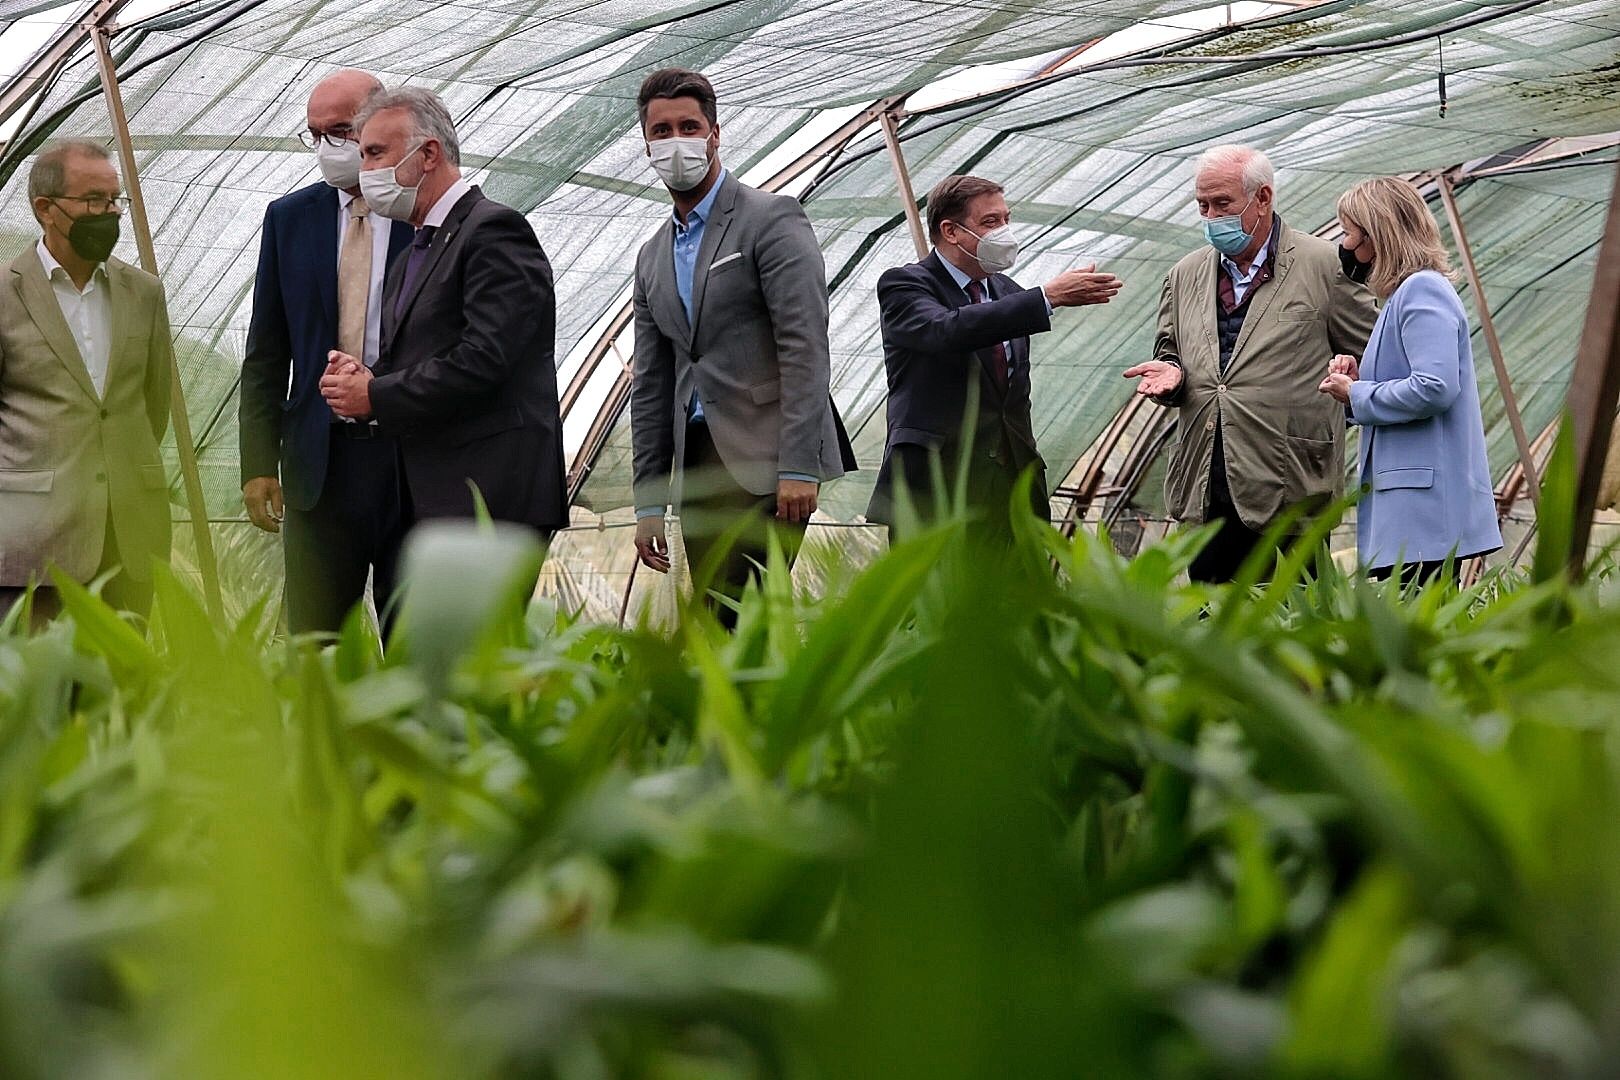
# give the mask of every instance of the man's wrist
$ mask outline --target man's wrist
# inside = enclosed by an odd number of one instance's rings
[[[638,521],[650,517],[660,517],[665,516],[665,507],[661,506],[649,506],[635,508],[635,516]]]
[[[1039,287],[1046,308],[1046,312],[1049,317],[1054,314],[1054,306],[1043,285]]]
[[[783,470],[778,473],[779,481],[784,480],[790,480],[809,483],[820,484],[820,478],[815,475],[800,472]]]

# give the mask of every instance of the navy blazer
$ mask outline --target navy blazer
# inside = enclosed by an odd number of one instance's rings
[[[968,469],[969,497],[997,498],[1010,479],[1033,465],[1036,475],[1032,496],[1041,517],[1047,516],[1043,461],[1038,452],[1031,422],[1031,380],[1029,335],[1050,330],[1050,317],[1042,289],[1023,289],[1011,278],[999,273],[988,277],[990,301],[972,305],[935,251],[918,262],[886,270],[877,287],[889,393],[885,452],[866,517],[873,522],[893,524],[894,488],[904,486],[919,511],[932,501],[928,452],[940,452],[948,482],[960,461],[965,420],[974,440]],[[991,375],[995,343],[1010,342],[1009,381],[1004,391]],[[978,411],[971,419],[966,413],[976,387]]]
[[[286,506],[309,511],[319,499],[326,472],[332,413],[318,390],[329,352],[338,344],[337,283],[339,192],[322,180],[270,202],[265,215],[239,398],[242,481],[280,474]],[[393,222],[388,251],[390,265],[409,244],[414,232],[407,223]]]

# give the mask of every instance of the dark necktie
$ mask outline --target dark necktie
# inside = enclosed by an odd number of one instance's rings
[[[424,226],[416,230],[408,256],[401,287],[396,299],[395,318],[401,317],[427,257],[436,226]]]
[[[1009,374],[1005,342],[998,341],[993,348],[992,359],[992,369],[996,385],[1003,390],[1007,389]],[[978,280],[970,280],[966,287],[967,294],[972,302],[976,304],[982,302],[984,293],[983,285]]]

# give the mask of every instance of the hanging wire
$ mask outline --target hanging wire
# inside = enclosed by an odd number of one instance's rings
[[[1445,118],[1448,104],[1446,84],[1446,73],[1444,64],[1443,43],[1443,36],[1437,35],[1437,43],[1439,50],[1439,62],[1438,85],[1439,106],[1438,114],[1441,119]]]

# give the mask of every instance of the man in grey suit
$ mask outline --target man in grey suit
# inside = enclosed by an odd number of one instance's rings
[[[171,334],[162,289],[156,277],[111,257],[126,200],[107,150],[96,142],[70,139],[41,152],[29,174],[29,195],[43,238],[11,262],[10,288],[0,292],[0,614],[12,609],[31,583],[40,585],[33,604],[36,623],[56,612],[60,603],[46,576],[50,566],[82,584],[110,574],[102,594],[114,606],[145,615],[151,604],[153,559],[168,559],[171,529],[165,470],[158,449],[167,426],[171,380]]]
[[[766,560],[769,532],[774,527],[790,560],[796,555],[822,484],[856,467],[849,441],[830,398],[828,307],[823,258],[808,219],[797,200],[752,189],[728,174],[720,161],[717,101],[708,79],[696,72],[675,68],[653,72],[640,87],[638,106],[650,161],[673,198],[674,214],[639,251],[634,288],[635,344],[631,402],[638,558],[659,573],[670,569],[664,515],[671,504],[679,511],[694,580],[728,596],[739,596],[755,567]],[[734,612],[722,604],[716,610],[723,624],[732,625]]]

